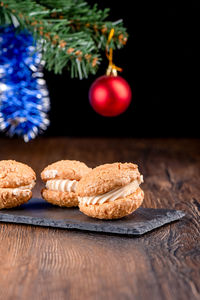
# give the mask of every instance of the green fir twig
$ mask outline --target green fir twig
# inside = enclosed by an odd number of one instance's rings
[[[56,73],[61,73],[64,68],[71,70],[71,76],[82,78],[87,77],[90,73],[95,74],[101,59],[102,50],[104,51],[106,46],[108,35],[112,27],[115,29],[115,34],[109,46],[119,49],[125,45],[128,37],[126,30],[123,26],[122,20],[112,22],[106,20],[109,14],[109,9],[99,10],[96,4],[92,7],[86,2],[81,0],[36,0],[0,0],[0,26],[12,25],[16,27],[20,30],[27,29],[34,35],[39,49],[42,53],[42,57],[48,70],[52,70]]]

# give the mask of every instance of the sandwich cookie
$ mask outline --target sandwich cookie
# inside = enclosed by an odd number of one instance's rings
[[[6,208],[10,208],[15,207],[27,202],[32,196],[32,191],[31,191],[35,184],[36,176],[34,171],[28,165],[12,160],[2,160],[0,163],[0,209]]]
[[[41,176],[42,180],[46,183],[46,187],[41,192],[43,198],[47,201],[55,205],[63,207],[69,207],[78,206],[78,198],[76,192],[76,188],[77,184],[83,176],[87,174],[91,169],[87,167],[84,163],[78,161],[70,160],[62,160],[52,164],[48,166],[42,171]]]
[[[137,165],[130,163],[114,163],[112,164],[107,164],[96,167],[89,173],[80,180],[77,186],[77,191],[80,211],[91,217],[102,219],[114,219],[121,218],[132,213],[134,211],[143,203],[144,193],[139,186],[143,181],[143,177],[139,173]]]

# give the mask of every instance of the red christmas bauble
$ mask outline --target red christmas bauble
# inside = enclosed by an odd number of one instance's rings
[[[130,104],[132,96],[131,88],[130,87],[126,80],[119,76],[106,75],[98,78],[92,85],[89,91],[89,97],[90,103],[94,110],[98,113],[103,116],[110,116],[108,117],[116,116],[122,113],[127,109]]]

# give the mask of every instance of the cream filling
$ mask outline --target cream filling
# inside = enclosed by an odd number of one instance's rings
[[[95,196],[87,197],[80,197],[78,198],[81,203],[89,205],[90,204],[102,204],[106,202],[112,202],[120,198],[126,197],[127,196],[135,192],[139,187],[139,186],[143,181],[143,176],[141,175],[139,179],[140,180],[135,180],[128,184],[120,188],[115,189],[103,194]]]
[[[66,179],[67,180],[62,180],[56,179],[58,180],[48,180],[46,183],[46,188],[49,190],[55,191],[68,192],[75,192],[78,181],[74,180],[70,180]]]
[[[30,193],[32,188],[35,186],[35,182],[34,180],[31,184],[23,186],[20,186],[16,188],[2,188],[6,190],[7,190],[7,189],[12,192],[12,194],[16,196],[20,193],[23,192],[25,194]]]

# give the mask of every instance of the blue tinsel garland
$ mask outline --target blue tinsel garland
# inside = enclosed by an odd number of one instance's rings
[[[36,46],[32,36],[26,31],[16,33],[15,27],[8,26],[6,27],[0,27],[0,130],[6,130],[10,136],[17,135],[22,136],[26,142],[34,138],[41,130],[45,130],[49,123],[47,116],[47,112],[49,109],[49,99],[45,81],[43,78],[41,59],[40,53],[36,52]]]

